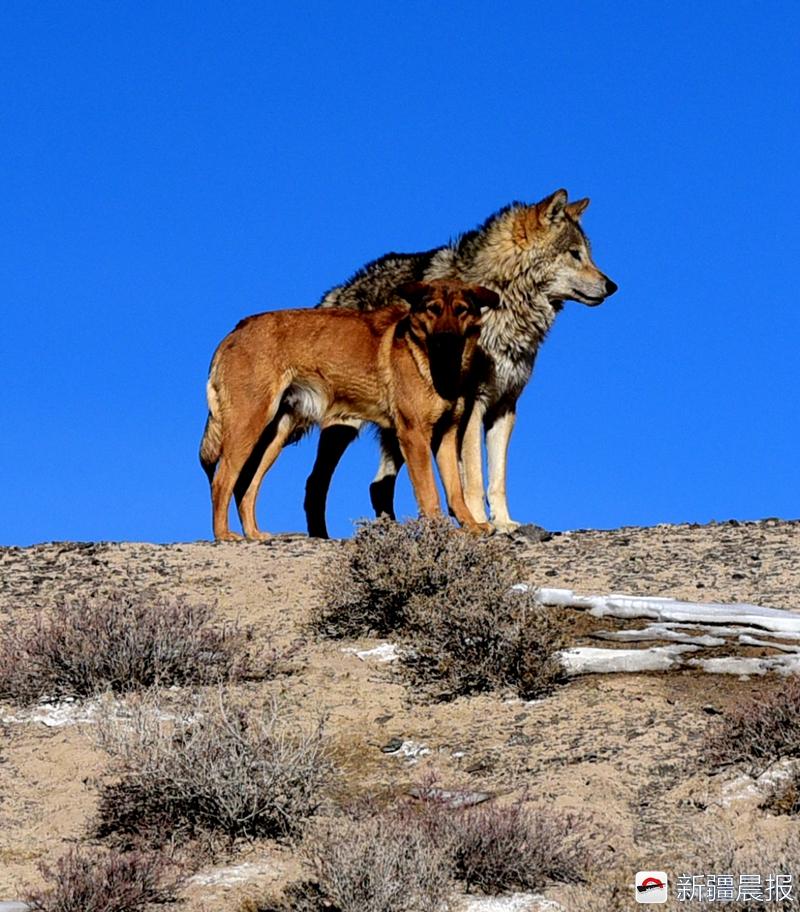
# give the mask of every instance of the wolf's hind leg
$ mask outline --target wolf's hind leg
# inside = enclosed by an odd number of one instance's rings
[[[356,420],[321,428],[316,460],[306,483],[304,505],[306,515],[308,534],[313,537],[329,538],[326,523],[326,506],[327,496],[334,471],[346,449],[358,434],[363,422]]]
[[[395,520],[394,503],[394,495],[397,476],[404,462],[404,458],[399,445],[396,433],[392,430],[386,429],[380,429],[380,443],[381,453],[379,467],[369,489],[371,502],[377,517],[386,516],[391,519]]]

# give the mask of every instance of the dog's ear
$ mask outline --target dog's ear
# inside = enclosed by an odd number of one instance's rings
[[[565,208],[568,215],[577,221],[588,207],[590,202],[590,198],[584,198],[567,204]]]
[[[559,189],[538,203],[537,208],[542,219],[547,221],[554,222],[559,220],[563,217],[568,198],[567,191],[563,189]]]
[[[431,286],[423,282],[409,282],[399,286],[395,290],[395,294],[410,304],[412,312],[422,310],[424,307],[431,289]]]
[[[471,304],[482,312],[495,309],[500,305],[500,296],[495,292],[482,286],[466,286],[463,290],[463,295]]]

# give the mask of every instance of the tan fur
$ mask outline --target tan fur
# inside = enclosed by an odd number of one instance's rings
[[[497,306],[499,298],[493,291],[447,281],[403,285],[397,292],[404,300],[368,314],[341,309],[278,311],[247,318],[221,342],[212,361],[207,389],[209,415],[199,455],[211,482],[214,536],[227,541],[240,537],[229,530],[228,507],[234,493],[245,535],[253,540],[268,537],[256,527],[255,502],[262,479],[287,441],[314,424],[353,419],[365,420],[395,431],[409,471],[421,513],[429,516],[440,511],[430,452],[435,452],[450,508],[462,526],[472,531],[488,531],[488,525],[475,523],[464,502],[458,467],[458,428],[470,398],[470,372],[480,329],[482,308]]]

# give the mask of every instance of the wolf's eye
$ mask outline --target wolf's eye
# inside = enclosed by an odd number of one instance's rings
[[[441,315],[443,311],[441,306],[437,304],[432,304],[434,305],[430,305],[428,309],[431,314],[437,317]]]
[[[579,261],[581,258],[581,254],[580,250],[576,249],[573,249],[569,250],[570,255],[574,258],[574,259]]]
[[[458,316],[462,316],[467,313],[467,308],[463,306],[459,306],[455,308],[455,315]]]

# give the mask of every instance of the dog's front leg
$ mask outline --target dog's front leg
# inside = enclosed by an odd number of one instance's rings
[[[407,463],[410,477],[421,515],[426,516],[434,516],[442,512],[433,470],[431,444],[431,428],[424,429],[416,425],[405,425],[397,430],[401,452]]]
[[[489,483],[488,488],[488,497],[492,524],[497,531],[509,533],[520,526],[510,518],[507,499],[507,466],[509,442],[515,421],[515,411],[512,406],[487,423],[486,437]]]
[[[473,406],[461,442],[460,464],[464,498],[469,512],[478,524],[487,522],[484,493],[484,486],[482,460],[482,439],[483,419],[486,407],[479,399]]]
[[[465,502],[459,469],[458,456],[458,424],[453,424],[443,435],[436,453],[436,457],[446,494],[449,507],[462,527],[474,533],[490,533],[492,529],[489,523],[477,523]]]

